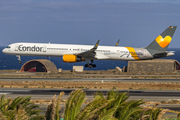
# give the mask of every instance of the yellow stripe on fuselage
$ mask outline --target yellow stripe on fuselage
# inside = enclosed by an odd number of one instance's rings
[[[130,47],[126,47],[133,58],[137,60],[140,60],[136,53],[137,52],[133,49],[135,48]]]

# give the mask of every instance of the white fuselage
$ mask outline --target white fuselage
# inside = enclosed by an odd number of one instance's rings
[[[93,48],[93,45],[81,45],[63,44],[54,44],[36,43],[13,43],[15,44],[10,44],[7,48],[3,49],[3,53],[12,55],[16,55],[35,56],[48,56],[61,57],[66,54],[77,54],[85,52]],[[153,57],[146,49],[142,48],[123,47],[113,46],[98,46],[98,47],[95,52],[96,52],[96,54],[94,58],[94,60],[123,60],[127,61],[132,60],[136,60],[153,59]]]

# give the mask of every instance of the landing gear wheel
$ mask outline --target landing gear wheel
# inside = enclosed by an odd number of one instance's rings
[[[87,64],[85,64],[85,68],[89,67],[89,65]]]
[[[93,64],[89,64],[89,68],[92,68],[93,66]]]
[[[87,67],[91,68],[93,67],[94,69],[96,66],[96,64],[88,64],[90,65],[86,64],[84,65],[86,69]]]
[[[22,64],[22,62],[20,61],[17,63]]]
[[[93,68],[97,67],[96,66],[96,64],[92,64]]]

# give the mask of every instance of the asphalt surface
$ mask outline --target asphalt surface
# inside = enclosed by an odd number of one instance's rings
[[[0,89],[0,94],[2,93],[13,94],[22,95],[20,94],[33,95],[53,95],[57,94],[56,95],[60,93],[61,92],[65,92],[65,95],[69,95],[71,92],[72,91],[76,89],[45,89],[47,88],[43,89],[29,89],[31,88],[27,89],[23,88],[19,89],[9,88],[3,88],[5,89]],[[128,97],[129,96],[149,96],[166,97],[180,97],[180,91],[178,90],[116,90],[115,88],[115,91],[117,91],[121,93],[126,92],[127,92]],[[92,95],[96,92],[101,91],[103,95],[106,95],[109,90],[108,88],[107,90],[101,89],[83,89],[83,91],[85,91],[87,96],[91,96]]]

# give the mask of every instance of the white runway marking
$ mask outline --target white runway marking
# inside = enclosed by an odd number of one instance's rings
[[[15,92],[28,92],[32,90],[17,90],[13,89],[15,90],[11,89],[12,90],[8,89],[9,90],[0,89],[0,93],[2,91]]]
[[[9,93],[0,93],[0,95],[7,94],[11,94]]]

